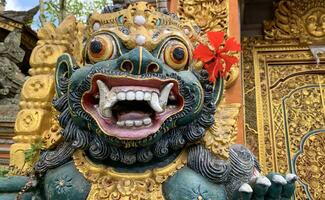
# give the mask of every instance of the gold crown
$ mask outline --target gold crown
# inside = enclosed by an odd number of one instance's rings
[[[137,2],[132,4],[131,4],[125,9],[111,13],[95,13],[89,18],[87,31],[90,38],[92,35],[102,31],[110,31],[115,33],[125,44],[128,48],[133,48],[137,45],[136,42],[142,42],[137,40],[139,35],[143,38],[145,38],[145,44],[143,46],[150,50],[152,50],[160,41],[164,39],[170,34],[177,35],[182,38],[188,38],[193,42],[197,40],[199,30],[192,22],[181,20],[175,15],[171,14],[166,14],[156,11],[152,5],[146,2]]]

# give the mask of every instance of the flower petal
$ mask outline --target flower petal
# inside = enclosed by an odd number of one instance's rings
[[[222,43],[224,39],[224,34],[226,33],[222,32],[207,32],[207,36],[209,40],[209,41],[213,47],[214,47],[215,51],[219,51],[220,46]]]
[[[210,50],[208,46],[201,44],[199,44],[195,49],[193,52],[193,55],[194,59],[200,60],[205,63],[211,61],[214,57],[214,53]]]
[[[229,72],[232,66],[233,65],[237,63],[239,62],[237,61],[239,61],[237,57],[233,56],[229,56],[229,55],[222,54],[221,57],[224,61],[226,66],[225,67],[224,71],[223,72],[223,76],[228,72]]]
[[[224,48],[220,51],[222,52],[235,51],[238,52],[236,51],[240,51],[241,48],[239,43],[237,43],[234,37],[227,39],[225,43]]]
[[[217,58],[215,62],[211,62],[204,65],[204,68],[207,70],[209,75],[209,79],[211,82],[215,82],[217,77],[218,77],[220,72],[222,73],[223,69],[222,62],[221,64],[221,59],[219,58]]]

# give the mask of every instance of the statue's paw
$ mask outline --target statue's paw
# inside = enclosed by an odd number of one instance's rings
[[[294,194],[295,188],[295,183],[298,179],[298,177],[294,174],[287,174],[285,177],[285,178],[287,182],[287,184],[283,186],[281,194],[281,199],[284,200],[290,199]]]
[[[275,173],[271,173],[267,176],[270,181],[271,181],[271,185],[267,191],[267,192],[264,199],[267,200],[273,200],[282,199],[284,200],[289,199],[293,196],[295,188],[295,181],[297,180],[297,176],[293,174],[287,174],[285,177],[280,174]]]
[[[249,184],[245,183],[241,185],[238,190],[238,194],[233,196],[235,197],[235,199],[247,200],[251,199],[253,193],[253,189],[252,188]]]
[[[250,184],[245,183],[240,186],[237,192],[233,195],[233,199],[250,200],[250,199],[255,200],[288,200],[294,195],[295,187],[295,183],[297,179],[297,176],[293,174],[287,174],[285,177],[279,174],[274,173],[270,173],[267,177],[263,176],[256,177]]]
[[[259,176],[254,180],[256,181],[252,183],[253,191],[252,199],[257,200],[263,200],[268,190],[271,185],[271,182],[267,177],[263,176]]]

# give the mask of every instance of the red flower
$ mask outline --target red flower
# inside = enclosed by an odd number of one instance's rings
[[[228,55],[229,52],[236,52],[240,51],[240,44],[237,43],[234,38],[230,38],[225,41],[223,46],[222,43],[224,40],[224,32],[208,32],[207,35],[209,42],[214,49],[214,51],[210,50],[210,49],[207,45],[199,44],[196,48],[193,53],[195,59],[200,60],[204,63],[204,68],[208,71],[209,75],[209,81],[215,82],[216,78],[220,75],[222,78],[229,71],[232,66],[238,62],[238,57]]]

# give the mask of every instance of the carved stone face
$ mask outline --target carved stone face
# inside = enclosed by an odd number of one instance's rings
[[[194,34],[184,30],[179,21],[170,16],[150,10],[145,3],[139,3],[131,6],[123,12],[92,15],[90,20],[89,35],[85,41],[84,50],[84,66],[74,67],[70,55],[64,55],[59,58],[56,74],[57,90],[60,98],[56,106],[61,108],[61,126],[65,127],[64,137],[69,139],[81,147],[89,146],[89,155],[99,160],[106,160],[107,158],[127,164],[132,164],[138,162],[147,162],[153,159],[165,156],[181,149],[188,142],[193,142],[203,137],[205,129],[213,123],[214,119],[215,103],[222,91],[222,80],[218,80],[214,85],[208,81],[208,75],[206,71],[196,71],[193,66],[192,55],[193,47],[189,36]]]
[[[312,10],[307,13],[304,18],[305,20],[306,28],[309,34],[316,37],[321,37],[325,36],[325,10],[323,9],[315,9],[317,10]]]

